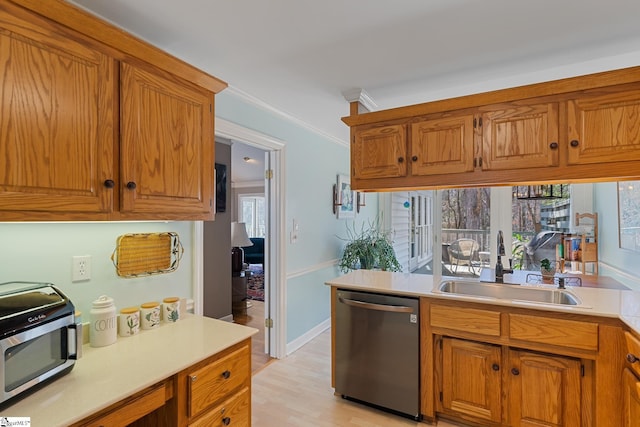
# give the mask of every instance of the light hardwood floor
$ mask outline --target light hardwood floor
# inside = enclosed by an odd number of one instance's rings
[[[262,369],[273,360],[270,356],[266,354],[264,350],[265,346],[264,307],[264,302],[252,300],[250,303],[250,307],[247,308],[246,315],[234,315],[234,323],[236,323],[252,327],[257,329],[260,331],[252,337],[252,372],[254,373]]]
[[[349,426],[370,427],[409,426],[420,427],[429,425],[387,413],[359,404],[345,400],[335,395],[330,383],[330,356],[331,352],[330,329],[286,358],[275,361],[253,375],[252,390],[252,425],[258,427],[271,427],[281,426],[310,427]],[[457,427],[458,425],[440,421],[437,427]]]

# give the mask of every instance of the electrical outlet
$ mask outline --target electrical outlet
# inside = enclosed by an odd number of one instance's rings
[[[85,281],[91,279],[91,255],[86,255],[82,256],[72,256],[72,282]]]

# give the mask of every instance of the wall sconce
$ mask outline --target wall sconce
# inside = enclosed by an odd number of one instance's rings
[[[366,204],[365,193],[361,192],[356,192],[356,212],[358,213],[360,212],[360,208],[366,206]]]
[[[333,198],[332,202],[333,208],[333,214],[335,215],[337,212],[339,206],[342,206],[342,203],[340,202],[338,189],[337,184],[333,184]]]

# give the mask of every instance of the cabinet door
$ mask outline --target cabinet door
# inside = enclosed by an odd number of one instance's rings
[[[581,364],[579,360],[566,357],[547,355],[517,350],[510,350],[506,387],[508,391],[509,409],[509,421],[511,426],[561,426],[568,427],[581,425]]]
[[[482,120],[482,170],[502,170],[545,167],[557,166],[559,161],[558,126],[558,103],[529,104],[525,103],[514,103],[501,106],[491,106],[491,111],[484,112],[481,116]]]
[[[104,186],[105,180],[113,180],[113,144],[114,60],[76,41],[78,36],[64,31],[44,19],[29,16],[23,10],[15,10],[9,5],[3,5],[0,15],[0,68],[2,72],[0,92],[0,180],[0,210],[28,211],[54,214],[77,212],[109,212],[112,208],[113,190]]]
[[[473,115],[465,115],[458,117],[452,117],[421,121],[411,125],[411,175],[426,175],[469,172],[473,171],[474,145]]]
[[[640,423],[640,381],[629,369],[625,369],[624,374],[624,427],[637,427]]]
[[[627,89],[623,90],[614,87],[597,91],[593,95],[573,100],[568,102],[569,147],[568,164],[588,164],[640,160],[640,106],[640,89],[631,90]]]
[[[468,415],[480,419],[496,422],[501,422],[501,374],[500,370],[501,358],[501,348],[497,346],[450,338],[442,338],[441,404],[443,412],[447,413]]]
[[[212,214],[213,196],[212,180],[214,163],[213,116],[213,94],[166,75],[153,73],[123,62],[121,66],[121,96],[122,100],[121,119],[121,212],[125,214],[140,213],[147,218],[148,214],[161,213],[170,219],[172,214],[179,219],[195,219],[206,214]]]
[[[407,173],[407,150],[406,129],[405,125],[391,125],[389,126],[379,127],[355,131],[351,148],[352,177],[360,179],[404,177]]]

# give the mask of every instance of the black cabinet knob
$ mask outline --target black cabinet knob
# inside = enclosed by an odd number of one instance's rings
[[[404,158],[403,157],[399,157],[398,160],[399,163],[403,163],[404,162]]]
[[[495,371],[499,371],[500,368],[498,364],[496,363],[495,362],[492,366],[492,369]]]
[[[226,370],[222,373],[222,377],[225,379],[227,379],[231,376],[231,372],[227,370]]]
[[[640,359],[633,354],[632,353],[628,353],[626,356],[626,360],[630,363],[632,364],[638,362]]]
[[[225,417],[222,419],[222,423],[226,426],[230,425],[231,421],[230,417]]]
[[[414,155],[413,157],[412,155],[412,161],[415,162],[418,160],[418,157]]]
[[[579,145],[579,141],[577,140],[574,140],[570,141],[571,148],[572,147],[577,147]]]
[[[132,190],[136,189],[137,186],[135,182],[130,181],[130,182],[127,183],[126,186],[127,189]]]
[[[516,376],[519,375],[520,372],[519,371],[517,368],[512,368],[511,371],[512,374]]]
[[[557,149],[558,147],[558,143],[556,142],[551,142],[549,146],[552,149]]]
[[[104,181],[103,185],[107,188],[114,188],[115,184],[114,180],[108,179]]]

